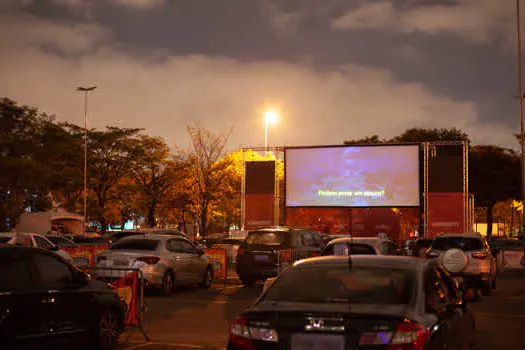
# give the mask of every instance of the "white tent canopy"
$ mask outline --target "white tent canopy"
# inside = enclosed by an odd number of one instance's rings
[[[28,213],[21,214],[20,220],[16,227],[16,232],[28,232],[32,233],[45,234],[51,231],[58,231],[62,233],[78,234],[82,234],[82,229],[84,222],[83,216],[68,212],[61,208],[56,207],[46,212]]]

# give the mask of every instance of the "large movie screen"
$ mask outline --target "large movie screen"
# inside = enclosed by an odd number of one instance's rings
[[[384,146],[354,146],[332,147],[294,148],[285,148],[286,206],[291,207],[415,207],[420,205],[419,162],[419,145],[386,145]]]

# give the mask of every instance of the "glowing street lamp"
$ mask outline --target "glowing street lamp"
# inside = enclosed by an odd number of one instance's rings
[[[265,151],[266,153],[268,146],[268,125],[271,124],[275,124],[278,122],[279,116],[278,112],[275,110],[268,110],[264,112],[265,132],[265,144],[264,142]]]

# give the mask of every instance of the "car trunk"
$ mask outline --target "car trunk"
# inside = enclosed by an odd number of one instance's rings
[[[274,303],[274,306],[251,312],[246,313],[246,318],[249,325],[267,324],[269,328],[275,329],[279,337],[279,347],[274,343],[256,341],[256,349],[290,349],[294,343],[294,347],[314,348],[349,349],[357,349],[362,335],[366,333],[376,333],[393,334],[399,323],[403,321],[405,306],[401,305],[382,305],[352,306],[347,310],[348,304],[312,304],[288,303],[288,307],[282,303]],[[382,349],[387,347],[383,345],[365,347],[367,349]]]
[[[152,250],[110,250],[105,252],[102,256],[99,266],[102,266],[116,268],[129,268],[133,266],[137,258],[141,257],[152,256],[157,256],[156,251]]]

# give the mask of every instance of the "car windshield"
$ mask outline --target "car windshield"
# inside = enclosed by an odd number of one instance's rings
[[[285,235],[283,231],[253,231],[248,234],[246,241],[246,245],[256,245],[258,244],[263,245],[279,245],[283,243]]]
[[[61,248],[64,247],[70,247],[74,245],[74,242],[71,242],[61,237],[56,237],[48,236],[47,238],[54,244]]]
[[[149,250],[153,251],[157,249],[159,242],[158,240],[148,239],[131,239],[129,240],[123,240],[117,242],[108,249],[113,250]]]
[[[412,270],[387,267],[354,266],[350,269],[345,265],[341,266],[311,266],[291,268],[285,271],[268,290],[263,300],[270,301],[303,302],[339,302],[355,304],[408,304],[413,288],[414,273]]]
[[[468,237],[439,237],[433,240],[432,248],[436,250],[441,250],[443,251],[455,248],[464,251],[470,251],[479,250],[483,249],[483,245],[482,241],[478,238]]]

